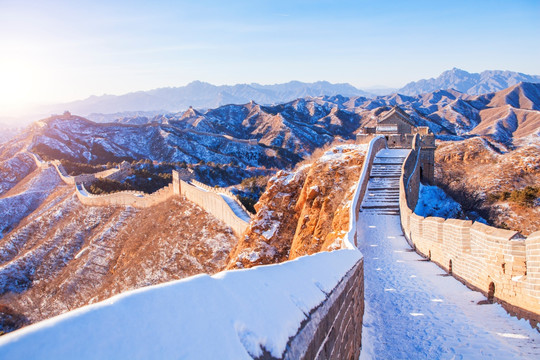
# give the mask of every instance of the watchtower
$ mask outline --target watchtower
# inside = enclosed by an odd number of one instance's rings
[[[412,148],[413,139],[417,133],[420,137],[420,143],[421,147],[419,164],[421,172],[421,178],[423,182],[429,183],[433,183],[434,177],[434,166],[435,138],[428,127],[420,126],[416,126],[414,122],[409,115],[398,106],[393,106],[390,110],[383,112],[376,117],[373,117],[360,131],[357,135],[357,143],[365,143],[375,136],[382,135],[386,136],[388,148],[401,148],[408,149]]]

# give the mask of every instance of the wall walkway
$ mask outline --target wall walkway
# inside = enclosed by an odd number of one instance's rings
[[[456,358],[469,359],[528,359],[539,358],[540,350],[536,345],[540,339],[540,335],[526,323],[510,316],[497,305],[482,306],[476,304],[485,298],[479,293],[468,289],[460,282],[444,273],[436,264],[426,261],[409,247],[401,229],[400,215],[394,209],[399,207],[399,191],[400,169],[410,150],[396,149],[384,149],[377,153],[367,189],[358,219],[358,247],[364,256],[365,311],[362,337],[363,345],[360,359],[407,359],[411,358],[444,359]]]
[[[417,251],[436,263],[455,277],[474,289],[481,291],[490,299],[501,303],[511,312],[540,323],[540,232],[536,232],[525,238],[515,231],[500,229],[476,222],[454,219],[444,219],[436,217],[424,217],[416,215],[413,211],[418,200],[420,177],[418,163],[420,144],[415,140],[415,145],[404,163],[400,183],[400,203],[401,221],[404,234]]]

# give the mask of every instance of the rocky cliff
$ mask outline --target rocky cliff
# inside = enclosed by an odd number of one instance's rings
[[[275,263],[318,252],[342,248],[342,240],[348,230],[349,222],[349,211],[353,194],[358,181],[366,149],[363,145],[339,145],[326,151],[320,156],[314,155],[315,160],[302,164],[292,172],[281,171],[270,179],[267,189],[256,205],[257,214],[231,254],[227,268],[246,268],[261,264]]]

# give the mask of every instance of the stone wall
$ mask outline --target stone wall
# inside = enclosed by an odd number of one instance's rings
[[[147,194],[140,191],[124,191],[108,194],[98,195],[90,194],[85,188],[83,183],[77,183],[76,188],[76,194],[81,203],[91,206],[132,206],[138,208],[145,208],[153,206],[165,201],[174,196],[173,187],[173,183],[151,194]]]
[[[213,192],[217,194],[222,194],[226,195],[234,200],[241,209],[242,209],[246,216],[251,217],[251,215],[237,197],[236,195],[227,189],[222,188],[218,187],[212,187],[200,182],[193,179],[189,181],[196,186],[208,191]]]
[[[492,227],[481,223],[464,220],[429,217],[425,218],[412,213],[418,200],[418,192],[420,181],[419,161],[420,147],[418,141],[403,165],[400,183],[400,207],[401,221],[404,234],[416,251],[425,256],[471,288],[482,292],[491,300],[499,302],[510,312],[527,318],[534,322],[540,322],[540,232],[536,232],[525,238],[516,232]]]
[[[221,195],[215,192],[198,187],[181,180],[180,179],[178,185],[174,180],[177,177],[173,175],[173,180],[174,187],[173,192],[181,195],[182,196],[198,205],[206,211],[210,213],[230,226],[237,235],[241,235],[245,230],[249,224],[249,222],[237,216]]]
[[[67,173],[60,161],[54,159],[51,163],[57,171],[63,182],[69,185],[74,185],[78,183],[84,183],[88,184],[100,178],[105,178],[113,180],[120,180],[122,179],[131,173],[131,168],[127,167],[115,168],[108,169],[97,173],[91,174],[83,174],[75,176],[72,176]]]
[[[362,326],[364,309],[364,286],[363,259],[360,259],[328,296],[326,300],[310,313],[308,320],[303,325],[295,336],[290,340],[288,348],[282,358],[291,360],[302,359],[339,359],[358,359],[360,355]]]

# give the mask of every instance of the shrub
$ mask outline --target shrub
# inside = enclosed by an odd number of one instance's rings
[[[509,200],[522,206],[531,207],[533,206],[535,201],[540,195],[540,187],[528,186],[520,190],[515,190],[509,195]]]
[[[513,190],[512,192],[506,191],[495,193],[488,194],[487,199],[491,203],[499,201],[508,201],[512,202],[521,206],[529,207],[533,207],[537,198],[540,197],[540,187],[527,186],[525,188],[517,190]]]
[[[237,197],[245,208],[254,215],[256,212],[254,205],[259,201],[248,196],[244,196],[240,195]]]
[[[128,190],[135,190],[128,184],[122,183],[118,181],[109,179],[98,179],[92,183],[88,189],[90,193],[98,195],[103,194],[108,194]]]

